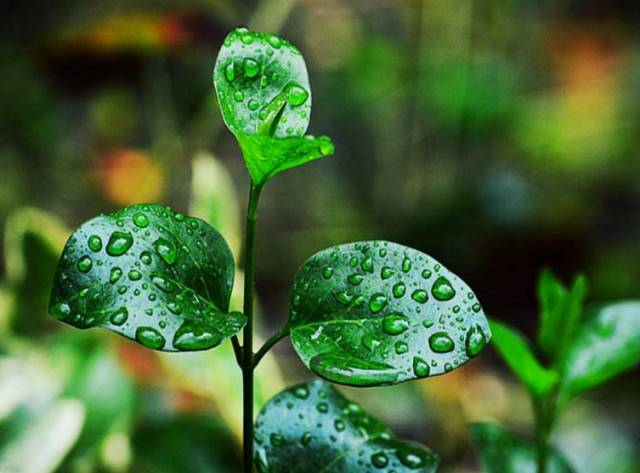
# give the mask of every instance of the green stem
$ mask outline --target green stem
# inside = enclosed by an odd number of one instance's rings
[[[253,366],[255,370],[261,360],[272,347],[281,340],[289,334],[289,329],[288,325],[285,325],[268,340],[262,346],[255,355],[253,361]]]
[[[243,310],[248,320],[243,331],[242,361],[241,365],[243,384],[243,469],[244,473],[253,473],[253,373],[254,369],[253,354],[253,321],[254,311],[256,230],[257,208],[261,190],[261,186],[251,185],[246,220],[244,258],[244,299]]]
[[[556,388],[547,395],[541,398],[537,398],[533,400],[536,422],[537,458],[537,469],[538,473],[546,473],[549,455],[551,433],[554,426],[558,409],[558,394]]]

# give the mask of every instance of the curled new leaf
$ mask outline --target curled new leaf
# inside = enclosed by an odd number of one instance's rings
[[[315,381],[293,387],[275,396],[261,411],[256,421],[255,442],[256,464],[260,473],[307,473],[311,472],[336,473],[349,473],[383,471],[402,473],[430,473],[436,471],[438,459],[436,455],[422,445],[397,439],[391,431],[378,420],[370,416],[357,404],[348,400],[329,384],[321,381]]]
[[[336,246],[317,253],[305,263],[296,276],[291,298],[289,324],[291,339],[296,352],[311,370],[329,381],[356,386],[369,386],[389,384],[442,374],[462,365],[481,351],[491,336],[486,318],[474,294],[463,281],[435,260],[416,250],[390,242],[370,241]]]
[[[202,220],[186,216],[162,205],[135,205],[110,214],[102,215],[83,224],[68,240],[57,268],[50,304],[50,311],[55,317],[79,328],[104,327],[153,349],[168,351],[199,350],[211,348],[241,329],[245,321],[244,314],[227,313],[233,280],[234,266],[230,250],[221,235]]]

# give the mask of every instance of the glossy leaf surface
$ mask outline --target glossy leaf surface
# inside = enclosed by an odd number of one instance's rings
[[[490,323],[491,332],[493,337],[493,345],[514,373],[527,387],[532,392],[537,395],[542,395],[548,392],[555,384],[558,380],[558,375],[555,371],[547,369],[541,365],[531,350],[525,339],[518,333],[509,327],[495,320],[491,320]]]
[[[486,473],[537,473],[537,451],[534,444],[525,442],[515,438],[507,431],[498,425],[486,423],[478,423],[471,426],[471,436],[482,467],[482,471]],[[546,473],[572,473],[573,470],[561,454],[556,450],[551,448],[546,467]]]
[[[318,380],[290,388],[277,395],[262,409],[256,421],[255,442],[256,465],[261,473],[306,473],[310,472],[337,473],[372,473],[376,472],[421,473],[436,472],[438,459],[436,455],[420,444],[400,440],[378,420],[370,416],[357,404],[348,400],[328,383]]]
[[[104,327],[153,349],[168,351],[198,350],[212,348],[241,329],[246,319],[241,313],[227,313],[234,273],[233,259],[226,243],[219,233],[200,219],[185,216],[161,205],[134,205],[111,214],[99,216],[83,224],[69,239],[58,265],[49,310],[55,317],[79,328]]]
[[[414,249],[385,241],[369,241],[336,246],[317,253],[305,263],[296,276],[292,293],[289,323],[291,339],[296,352],[312,371],[333,382],[357,386],[369,386],[389,384],[446,373],[461,365],[479,353],[491,337],[487,320],[474,294],[463,281],[432,258]]]
[[[626,301],[605,306],[599,310],[580,327],[570,345],[564,364],[564,378],[565,388],[569,395],[574,395],[600,384],[634,366],[640,362],[640,301]]]
[[[251,32],[245,28],[238,28],[227,36],[217,58],[214,71],[214,83],[223,118],[229,129],[237,136],[241,133],[252,135],[260,134],[281,138],[297,136],[303,136],[309,123],[311,106],[311,94],[305,62],[299,50],[287,41],[271,34]]]

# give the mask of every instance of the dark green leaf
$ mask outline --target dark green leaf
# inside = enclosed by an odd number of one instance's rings
[[[246,160],[247,166],[253,182],[258,185],[264,183],[280,172],[306,163],[310,161],[331,155],[334,151],[334,147],[329,137],[320,137],[316,138],[311,135],[279,139],[261,135],[249,135],[242,133],[238,135],[238,140]]]
[[[244,325],[245,317],[238,313],[227,313],[233,280],[234,266],[230,250],[219,233],[200,219],[185,216],[161,205],[134,205],[111,214],[99,216],[83,224],[70,238],[58,265],[49,310],[55,317],[79,328],[104,327],[151,348],[167,351],[200,350],[216,346],[225,338],[237,333]]]
[[[416,250],[390,242],[372,241],[341,245],[319,252],[305,263],[296,276],[291,298],[289,325],[293,346],[305,364],[317,374],[333,382],[357,386],[392,384],[413,379],[442,374],[459,366],[478,354],[490,339],[490,330],[482,309],[475,296],[465,283],[435,260]]]
[[[537,473],[537,450],[534,444],[521,441],[515,438],[507,431],[498,425],[486,423],[471,424],[471,436],[483,469],[484,473]],[[555,448],[550,448],[546,469],[546,473],[572,473],[573,470],[561,454]]]
[[[599,310],[580,327],[570,344],[564,363],[564,380],[566,392],[571,396],[591,388],[640,363],[640,301],[626,301],[605,306]]]
[[[554,361],[561,360],[565,347],[574,333],[583,309],[583,303],[587,293],[587,285],[586,278],[581,275],[576,278],[571,288],[567,289],[550,271],[545,270],[541,275],[538,287],[538,295],[541,307],[540,322],[538,337],[538,342],[543,351]]]
[[[544,395],[555,385],[558,380],[558,375],[555,371],[544,368],[538,361],[530,349],[529,345],[521,335],[507,326],[495,320],[490,320],[489,323],[493,339],[493,345],[514,373],[527,387],[531,392],[539,396]]]
[[[401,473],[427,473],[436,471],[438,460],[436,455],[420,444],[400,440],[378,420],[370,416],[357,404],[348,400],[329,384],[321,381],[315,381],[290,388],[277,395],[264,407],[257,418],[255,435],[256,465],[261,473],[348,473],[382,471]]]
[[[224,120],[229,129],[237,136],[241,133],[253,135],[260,134],[279,138],[303,136],[309,123],[311,106],[311,95],[307,71],[303,57],[296,47],[275,35],[251,32],[245,28],[238,28],[227,36],[217,58],[214,71],[214,83]]]

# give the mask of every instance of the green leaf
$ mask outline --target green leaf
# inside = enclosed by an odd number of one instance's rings
[[[509,327],[495,320],[490,320],[489,323],[493,337],[493,345],[514,373],[526,386],[531,392],[538,396],[541,396],[550,391],[558,380],[558,374],[554,371],[543,367],[536,358],[525,339],[518,333]]]
[[[625,301],[605,306],[599,310],[582,325],[570,343],[564,363],[564,389],[570,397],[604,382],[639,363],[640,357],[640,301]]]
[[[217,58],[214,70],[214,83],[223,118],[227,126],[237,137],[239,133],[254,135],[259,134],[281,138],[303,136],[309,124],[311,105],[311,94],[306,66],[301,53],[295,46],[275,35],[251,32],[245,28],[238,28],[227,36]]]
[[[584,300],[587,294],[587,282],[585,277],[581,275],[576,278],[571,288],[567,289],[549,270],[545,270],[541,275],[538,287],[538,294],[541,306],[540,325],[538,336],[538,342],[543,351],[554,361],[560,361],[563,357],[565,348],[574,333],[582,313]]]
[[[537,473],[537,450],[534,444],[521,441],[515,438],[505,429],[498,425],[487,423],[477,423],[471,425],[471,436],[476,451],[479,456],[482,468],[485,473]],[[573,470],[561,454],[551,446],[546,468],[546,473],[572,473]]]
[[[261,135],[251,135],[240,133],[238,139],[251,177],[254,184],[263,184],[282,171],[299,166],[311,161],[331,155],[335,150],[330,138],[325,136],[317,138],[311,135],[279,139]]]
[[[416,250],[390,242],[370,241],[336,246],[322,251],[307,260],[296,276],[291,298],[289,325],[292,344],[303,362],[314,372],[330,381],[355,386],[371,386],[389,384],[446,373],[459,366],[478,354],[491,337],[487,320],[474,294],[465,283],[435,260]]]
[[[234,266],[230,250],[220,234],[200,219],[185,216],[161,205],[135,205],[110,214],[99,216],[83,224],[69,239],[57,268],[50,304],[50,311],[55,317],[79,328],[104,327],[153,349],[168,351],[200,350],[214,347],[241,329],[245,322],[245,316],[239,313],[227,313],[233,280]]]
[[[307,473],[312,471],[326,473],[347,473],[381,471],[394,471],[398,473],[424,473],[436,471],[438,460],[436,455],[422,445],[397,439],[392,432],[378,420],[370,416],[357,404],[348,400],[333,387],[325,382],[319,380],[295,386],[278,394],[262,409],[256,421],[255,442],[255,461],[259,471],[263,473]]]

